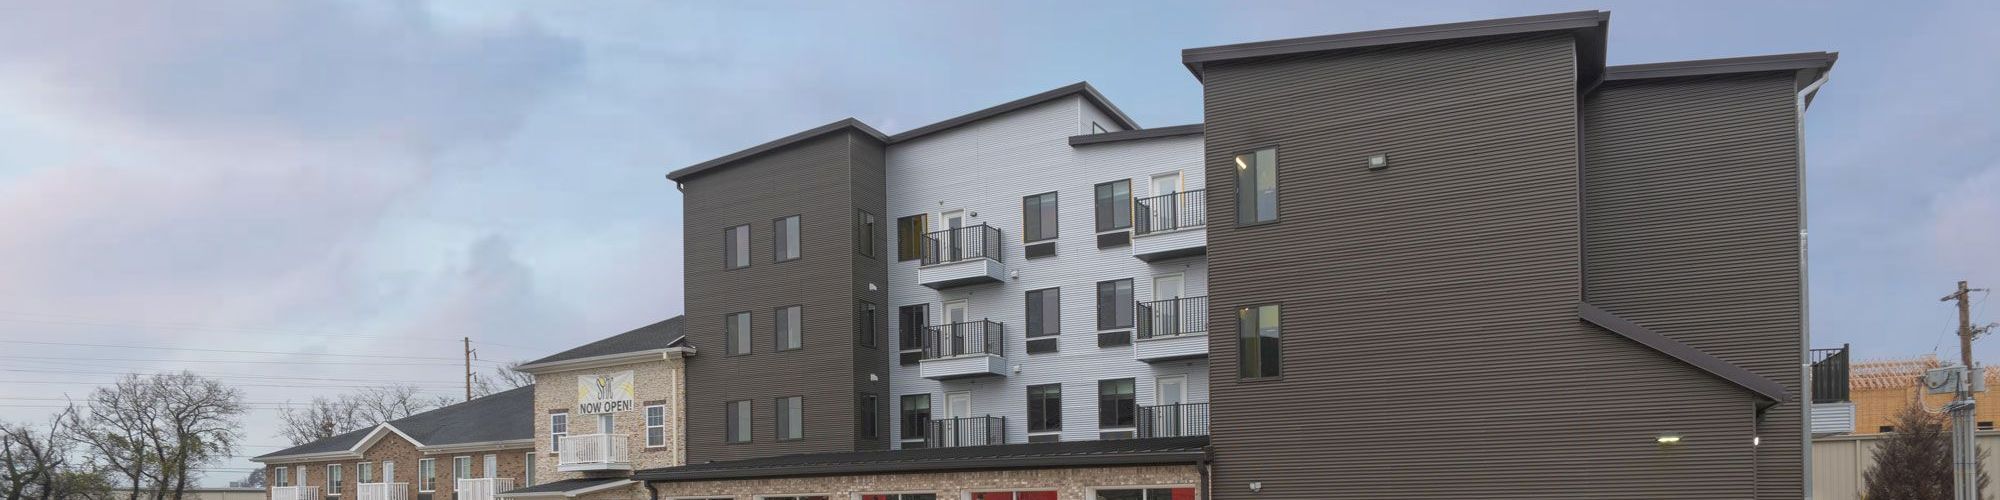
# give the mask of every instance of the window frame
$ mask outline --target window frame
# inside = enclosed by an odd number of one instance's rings
[[[437,481],[435,464],[436,458],[420,458],[418,465],[418,488],[419,492],[436,492]]]
[[[1137,420],[1136,411],[1137,388],[1136,377],[1099,380],[1097,390],[1098,424],[1100,432],[1107,429],[1120,430],[1136,427]],[[1107,384],[1122,382],[1129,385],[1129,392],[1122,394],[1107,393],[1106,388]],[[1106,418],[1107,402],[1109,404],[1111,420]],[[1119,423],[1120,415],[1128,418],[1129,422]],[[1129,408],[1129,412],[1122,411],[1121,405]]]
[[[646,405],[642,410],[645,436],[645,447],[650,448],[666,447],[666,405]],[[657,443],[654,438],[654,430],[659,432]],[[654,423],[655,417],[655,411],[657,411],[658,424]]]
[[[472,469],[472,455],[452,456],[452,477],[454,481],[465,479],[474,479]]]
[[[356,480],[355,484],[375,484],[373,472],[373,462],[367,461],[356,462]]]
[[[1097,282],[1094,299],[1096,303],[1097,331],[1125,330],[1135,328],[1134,312],[1135,286],[1133,277],[1113,280],[1101,281]],[[1111,316],[1112,323],[1106,324],[1107,317],[1105,312],[1106,302],[1105,292],[1107,284],[1111,286]],[[1118,285],[1122,283],[1124,287],[1124,297],[1121,301],[1117,295]],[[1122,324],[1117,323],[1119,313],[1117,307],[1125,307]]]
[[[1098,233],[1105,233],[1132,229],[1135,209],[1130,178],[1105,182],[1096,184],[1093,188],[1093,211],[1095,222],[1094,227]],[[1117,209],[1119,205],[1115,190],[1111,194],[1112,199],[1109,205],[1104,204],[1106,200],[1101,199],[1099,191],[1106,188],[1113,188],[1120,183],[1124,184],[1123,206],[1125,210],[1125,222],[1121,225],[1117,223]],[[1105,218],[1107,207],[1110,211],[1110,224],[1108,227]]]
[[[773,219],[773,236],[772,259],[773,263],[779,263],[799,260],[803,254],[802,244],[799,240],[802,234],[802,216],[797,214]],[[788,236],[791,249],[796,255],[787,256],[783,246],[787,241]],[[788,221],[791,225],[789,227],[785,226]]]
[[[773,399],[774,405],[774,430],[775,440],[781,442],[804,440],[805,434],[803,403],[803,396],[781,396]],[[791,427],[797,427],[797,435],[787,437],[788,431],[792,430]]]
[[[1023,243],[1038,243],[1057,240],[1060,234],[1059,196],[1057,191],[1022,196],[1022,213],[1021,230]],[[1035,200],[1036,204],[1031,211],[1029,200]],[[1031,231],[1030,223],[1042,231]]]
[[[742,444],[754,442],[754,404],[749,400],[734,400],[725,403],[725,444]],[[738,439],[739,434],[743,439]]]
[[[921,303],[901,306],[898,309],[898,343],[897,348],[901,352],[919,351],[923,349],[923,340],[930,323],[931,312],[929,303]],[[918,322],[909,321],[913,311],[921,316],[922,321]]]
[[[725,314],[725,323],[724,356],[747,356],[754,353],[754,318],[750,310]],[[742,316],[742,326],[738,327],[736,321],[737,316]]]
[[[537,465],[535,452],[531,451],[524,454],[524,466],[523,479],[524,487],[534,486],[537,485],[536,471]]]
[[[883,239],[884,232],[881,227],[881,217],[867,210],[857,209],[855,223],[855,242],[856,252],[863,257],[871,258],[877,258],[880,254],[878,242]]]
[[[724,229],[724,270],[736,270],[751,267],[751,260],[749,247],[754,239],[750,224],[742,224]],[[735,233],[740,229],[743,235],[739,244]],[[731,260],[740,255],[743,262],[735,263]]]
[[[783,352],[803,349],[803,305],[790,305],[774,308],[772,322],[773,330],[774,352]],[[782,329],[788,322],[796,341],[797,346],[788,346],[786,342],[786,331]],[[796,310],[796,318],[791,316]]]
[[[562,441],[569,435],[568,424],[568,413],[566,410],[549,414],[551,445],[551,454],[559,453],[562,448]]]
[[[865,391],[858,394],[857,403],[857,429],[858,435],[861,439],[878,440],[882,437],[880,416],[881,410],[880,397],[874,393]]]
[[[1236,307],[1236,321],[1237,377],[1239,381],[1281,380],[1284,374],[1283,365],[1283,304],[1274,302]],[[1254,330],[1246,330],[1246,312],[1253,311],[1260,316],[1256,318],[1261,320],[1262,309],[1267,307],[1274,309],[1278,325],[1276,329],[1277,335],[1271,338],[1277,339],[1276,353],[1277,359],[1269,361],[1273,374],[1249,376],[1249,357],[1245,355],[1248,342],[1253,338],[1257,339],[1258,359],[1258,373],[1263,373],[1265,361],[1261,352],[1263,348],[1262,321],[1257,322]],[[1258,331],[1255,337],[1245,334]]]
[[[1062,383],[1057,383],[1026,385],[1025,417],[1028,435],[1045,434],[1059,434],[1063,430],[1062,405]],[[1054,414],[1054,426],[1049,425],[1050,412]],[[1047,392],[1051,387],[1054,391],[1053,398]],[[1041,426],[1037,427],[1038,416]],[[1036,411],[1039,404],[1040,413]],[[1038,389],[1044,392],[1037,394]]]
[[[1031,339],[1061,335],[1061,288],[1053,287],[1024,291],[1024,337]],[[1053,330],[1048,329],[1049,323],[1053,323]],[[1052,300],[1047,296],[1054,295]],[[1053,305],[1053,311],[1049,306]]]
[[[327,496],[339,496],[345,479],[344,469],[340,463],[326,464],[325,480],[327,491]]]
[[[883,336],[884,325],[887,319],[882,316],[881,307],[872,301],[857,298],[856,303],[855,318],[857,323],[855,327],[858,343],[862,347],[875,348],[880,345],[878,339]]]
[[[898,442],[926,442],[929,438],[930,422],[934,421],[935,409],[935,399],[931,393],[919,393],[899,395],[897,416],[899,425]],[[913,422],[918,425],[912,426],[911,416],[911,406],[906,402],[921,397],[924,404],[921,422]]]
[[[1232,176],[1234,204],[1234,223],[1239,227],[1247,227],[1274,224],[1281,220],[1283,198],[1282,193],[1283,180],[1281,166],[1282,162],[1278,145],[1270,144],[1242,150],[1231,154],[1231,162],[1242,156],[1249,155],[1253,157],[1264,150],[1271,150],[1271,174],[1273,185],[1271,190],[1272,204],[1272,212],[1270,220],[1254,220],[1256,216],[1253,210],[1247,223],[1244,213],[1246,189],[1243,184],[1243,174],[1239,172]],[[1253,186],[1247,190],[1254,192]]]
[[[275,479],[274,487],[291,487],[290,466],[277,466],[272,468],[272,475]]]
[[[903,262],[923,259],[925,238],[929,233],[929,213],[920,213],[898,218],[896,223],[897,239],[897,262]]]

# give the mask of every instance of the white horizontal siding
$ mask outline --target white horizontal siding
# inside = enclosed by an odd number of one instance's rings
[[[1003,282],[934,290],[917,285],[916,261],[890,263],[888,307],[929,303],[936,323],[946,301],[964,299],[970,303],[971,318],[993,320],[1005,324],[1005,349],[1010,367],[1006,376],[941,381],[920,378],[918,367],[891,363],[892,436],[900,436],[900,396],[921,393],[933,396],[933,414],[942,417],[946,392],[971,392],[974,416],[1006,416],[1009,442],[1026,442],[1026,386],[1059,382],[1063,388],[1063,440],[1097,439],[1097,384],[1099,380],[1133,378],[1140,406],[1154,403],[1156,377],[1183,374],[1189,376],[1189,402],[1207,402],[1206,360],[1192,360],[1151,365],[1133,360],[1130,346],[1097,348],[1095,290],[1096,282],[1132,278],[1136,300],[1150,300],[1153,275],[1183,272],[1188,296],[1206,295],[1206,260],[1198,256],[1149,264],[1132,257],[1128,246],[1097,250],[1093,201],[1095,184],[1129,178],[1136,198],[1147,196],[1152,174],[1181,171],[1187,189],[1200,189],[1202,140],[1199,135],[1073,147],[1067,137],[1088,132],[1092,120],[1116,131],[1116,125],[1078,96],[1017,111],[892,147],[887,151],[888,216],[892,219],[920,213],[930,214],[936,228],[941,211],[960,209],[971,211],[968,224],[986,223],[1002,230],[1005,274],[1019,273]],[[1025,261],[1022,252],[1022,196],[1057,191],[1059,226],[1056,256]],[[1061,331],[1057,353],[1027,355],[1024,335],[1026,290],[1061,289]],[[892,311],[890,332],[900,328]]]

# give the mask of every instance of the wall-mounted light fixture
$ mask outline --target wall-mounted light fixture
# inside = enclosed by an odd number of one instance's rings
[[[1262,486],[1262,482],[1249,482],[1249,488],[1253,493],[1261,491]]]
[[[1676,432],[1664,432],[1656,435],[1656,443],[1662,446],[1672,446],[1677,445],[1682,441],[1682,436]]]
[[[1382,170],[1388,168],[1388,162],[1386,154],[1379,154],[1368,157],[1368,168],[1371,170]]]

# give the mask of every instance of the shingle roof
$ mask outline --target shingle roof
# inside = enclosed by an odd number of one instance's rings
[[[414,439],[422,446],[432,446],[529,439],[534,437],[533,385],[505,391],[387,422],[390,426]],[[348,451],[380,426],[372,426],[255,457],[261,459],[298,455]]]
[[[630,479],[622,477],[614,477],[610,478],[584,478],[560,480],[512,490],[500,493],[503,495],[517,495],[535,493],[561,493],[608,485],[614,483],[630,481]]]
[[[876,451],[800,454],[642,470],[634,474],[634,479],[650,481],[679,481],[910,472],[1159,464],[1194,463],[1206,457],[1207,436],[1191,437],[1079,441]]]
[[[523,364],[527,366],[585,358],[674,347],[683,336],[683,316],[675,317],[590,343]]]

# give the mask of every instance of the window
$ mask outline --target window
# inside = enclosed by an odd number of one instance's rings
[[[897,249],[898,261],[918,260],[922,258],[929,226],[927,214],[918,214],[897,219]]]
[[[1278,304],[1238,308],[1239,328],[1239,378],[1261,378],[1276,377],[1281,374],[1281,344],[1280,311]]]
[[[751,353],[751,315],[747,312],[728,314],[725,320],[725,354],[730,355],[746,355]]]
[[[536,476],[536,455],[533,451],[524,454],[524,486],[533,486],[537,485]]]
[[[562,447],[562,442],[566,437],[568,433],[567,426],[567,413],[556,413],[550,415],[551,451],[559,452]]]
[[[290,486],[289,467],[277,467],[273,469],[273,474],[275,486],[280,487],[286,487]]]
[[[645,423],[646,447],[662,447],[666,445],[665,436],[665,406],[660,405],[645,407]]]
[[[879,423],[880,410],[878,397],[873,394],[861,393],[857,402],[857,423],[859,436],[864,439],[876,439],[880,437]]]
[[[461,456],[453,458],[453,479],[469,479],[473,478],[472,471],[472,458],[469,456]]]
[[[306,486],[310,485],[308,478],[308,467],[301,465],[295,469],[296,475],[294,484],[300,486]]]
[[[881,234],[879,226],[879,221],[876,215],[865,211],[857,211],[856,232],[856,239],[855,244],[857,252],[861,255],[867,257],[876,257],[878,242],[881,238]]]
[[[343,485],[344,479],[343,469],[341,464],[330,464],[326,466],[327,472],[327,489],[326,493],[330,496],[335,496],[339,495]]]
[[[491,454],[484,455],[481,469],[483,478],[493,478],[497,477],[498,464],[497,459],[497,455]]]
[[[1129,379],[1100,380],[1098,395],[1099,417],[1099,427],[1104,428],[1133,427],[1135,423],[1136,406],[1135,401],[1135,380]]]
[[[426,458],[419,460],[418,478],[420,491],[428,492],[436,489],[436,483],[435,459]]]
[[[738,269],[750,266],[750,225],[741,225],[725,230],[725,269]]]
[[[929,319],[928,303],[912,305],[900,306],[898,314],[898,326],[899,348],[903,350],[913,350],[922,348],[925,329],[928,325]]]
[[[796,215],[779,219],[773,221],[773,262],[783,262],[800,258],[800,216]]]
[[[1041,194],[1024,197],[1023,202],[1024,242],[1035,242],[1057,238],[1058,232],[1057,196],[1055,192]]]
[[[615,414],[611,413],[601,413],[596,415],[597,421],[597,434],[609,434],[614,432],[615,428]]]
[[[751,406],[750,401],[734,401],[727,404],[726,425],[726,441],[732,443],[746,443],[751,442]]]
[[[1133,299],[1131,278],[1120,280],[1099,282],[1097,288],[1098,330],[1109,330],[1133,327]]]
[[[774,328],[774,343],[776,351],[784,351],[802,348],[802,336],[800,323],[802,318],[802,306],[789,306],[774,310],[773,322]]]
[[[1061,384],[1045,384],[1027,386],[1027,411],[1028,431],[1031,433],[1061,431],[1062,425]]]
[[[863,494],[860,496],[861,500],[937,500],[937,495],[933,493],[903,493],[901,494]]]
[[[1119,180],[1096,185],[1095,192],[1096,231],[1103,232],[1129,228],[1133,222],[1131,217],[1132,209],[1130,180]]]
[[[1018,491],[996,492],[977,492],[971,494],[970,500],[1058,500],[1057,492],[1053,490],[1046,491]]]
[[[1095,491],[1092,500],[1192,500],[1196,499],[1195,488],[1189,487],[1180,487],[1176,488],[1110,489]]]
[[[900,404],[900,438],[906,441],[915,440],[920,441],[927,438],[930,425],[931,413],[931,396],[926,394],[901,395]]]
[[[775,424],[776,435],[778,440],[794,440],[802,438],[802,396],[776,398],[774,402],[776,419]]]
[[[395,461],[384,461],[382,464],[382,478],[384,483],[392,483],[396,482],[395,477]]]
[[[356,467],[357,471],[357,484],[367,484],[375,482],[373,474],[372,464],[368,462],[358,462]]]
[[[1995,426],[1993,421],[1981,421],[1976,423],[1976,430],[1993,430]]]
[[[1026,291],[1026,331],[1025,336],[1030,338],[1055,335],[1060,334],[1060,290],[1056,288]]]
[[[858,301],[856,315],[856,334],[859,345],[872,348],[877,346],[877,339],[882,336],[881,326],[882,322],[881,313],[877,305],[867,301]]]
[[[1268,148],[1235,156],[1234,161],[1238,169],[1236,180],[1237,213],[1239,224],[1255,224],[1277,220],[1277,167],[1274,148]]]

